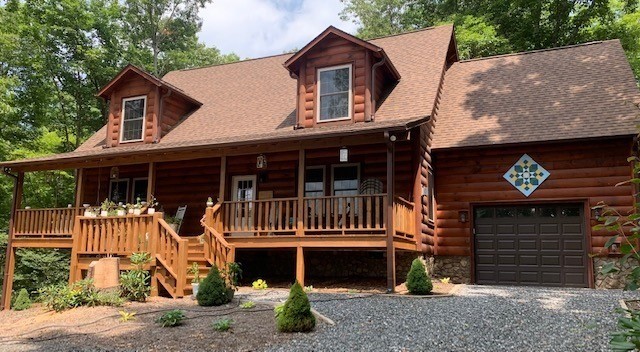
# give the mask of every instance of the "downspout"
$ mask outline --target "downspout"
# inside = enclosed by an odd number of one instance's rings
[[[159,116],[158,117],[158,133],[155,137],[154,143],[158,143],[160,141],[162,133],[162,123],[163,115],[164,99],[169,97],[172,93],[172,90],[168,89],[166,94],[165,92],[165,94],[161,96],[159,106],[160,104],[158,111]]]
[[[371,85],[370,90],[371,88],[371,116],[365,117],[365,122],[371,122],[375,120],[376,103],[375,92],[376,72],[377,68],[383,65],[386,61],[386,57],[383,56],[382,59],[373,65],[372,66],[372,76]]]

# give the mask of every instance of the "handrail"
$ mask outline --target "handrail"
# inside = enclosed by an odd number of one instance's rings
[[[157,217],[157,242],[155,251],[156,261],[173,279],[175,283],[173,286],[174,292],[169,292],[175,297],[183,297],[186,286],[188,259],[188,240],[180,237],[169,225],[164,219]]]
[[[135,252],[149,252],[153,253],[154,216],[162,215],[143,215],[112,217],[92,217],[76,216],[76,228],[74,228],[74,246],[77,253],[88,254],[108,254],[129,255]]]
[[[362,194],[352,195],[344,196],[346,195],[335,196],[337,195],[329,196],[309,197],[304,197],[305,200],[327,199],[335,199],[348,197],[351,198],[362,198],[374,196],[385,196],[388,194],[384,193],[379,193],[374,194]]]
[[[32,238],[36,237],[43,238],[50,238],[71,237],[74,227],[75,217],[81,213],[81,209],[75,208],[42,208],[38,209],[20,209],[16,210],[16,218],[14,222],[14,226],[13,237],[25,237]]]
[[[215,227],[222,224],[217,224],[221,209],[220,202],[211,208],[207,208],[205,214],[201,220],[201,224],[204,230],[202,235],[203,241],[204,239],[205,258],[209,263],[211,265],[219,268],[223,268],[229,263],[235,261],[235,246],[231,244],[225,239],[223,235],[218,232]]]
[[[415,220],[414,211],[415,207],[414,203],[408,201],[401,197],[394,197],[393,211],[394,219],[394,235],[410,239],[414,239],[416,235]]]
[[[295,234],[297,230],[299,214],[298,213],[298,198],[272,198],[274,199],[241,201],[226,201],[220,203],[220,208],[211,209],[211,215],[209,219],[214,221],[207,224],[214,228],[220,233],[225,235],[232,234],[237,234],[254,236],[256,235],[287,234]]]

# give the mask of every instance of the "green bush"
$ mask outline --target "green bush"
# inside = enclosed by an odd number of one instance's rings
[[[12,308],[13,309],[18,311],[25,310],[30,308],[32,304],[29,294],[26,289],[22,288],[19,292],[13,303]]]
[[[291,288],[289,297],[281,309],[276,308],[276,321],[277,327],[280,332],[308,332],[314,329],[316,322],[315,317],[311,311],[310,303],[306,294],[300,284],[297,281]]]
[[[619,318],[617,323],[618,330],[611,334],[611,339],[609,343],[610,348],[615,351],[637,351],[640,347],[640,313],[632,310],[625,310],[619,309],[618,312],[625,315]]]
[[[200,306],[219,306],[230,302],[233,297],[234,291],[222,277],[217,267],[213,266],[204,280],[200,284],[196,298]]]
[[[418,295],[426,295],[431,293],[433,286],[431,280],[427,274],[424,266],[422,262],[419,258],[413,260],[409,273],[408,272],[406,284],[408,290],[411,294]]]
[[[185,317],[184,312],[181,310],[175,309],[177,310],[172,310],[167,312],[161,316],[155,322],[158,323],[163,327],[173,327],[181,325]]]
[[[151,277],[148,271],[143,269],[144,266],[151,261],[151,257],[149,253],[143,252],[138,253],[133,253],[131,257],[130,256],[131,262],[135,269],[122,273],[120,276],[120,288],[122,297],[132,301],[145,302],[151,292],[150,281]]]
[[[213,325],[214,330],[222,332],[228,331],[231,327],[233,323],[233,320],[226,317],[214,322]]]
[[[93,284],[93,280],[87,279],[77,282],[71,285],[67,285],[61,284],[48,286],[39,290],[39,300],[48,308],[57,312],[81,306],[121,306],[123,302],[118,291],[104,292],[98,291]]]

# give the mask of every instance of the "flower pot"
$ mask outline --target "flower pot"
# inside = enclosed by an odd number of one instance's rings
[[[104,210],[103,209],[100,213],[100,216],[103,217],[107,217],[108,215],[108,211]]]
[[[91,217],[92,213],[91,211],[85,210],[83,215],[86,217]]]
[[[214,203],[212,202],[207,202],[206,205],[208,207],[213,207]]]
[[[192,281],[192,298],[195,299],[196,299],[199,287],[199,283],[193,283]]]
[[[117,212],[117,216],[125,216],[125,210],[123,209],[118,209]]]
[[[128,213],[131,214],[135,213],[134,212],[134,209],[128,209]]]
[[[83,207],[86,208],[90,207],[90,204],[86,203],[83,203]]]
[[[148,207],[147,212],[149,215],[153,215],[155,212],[155,208],[149,208]]]
[[[171,229],[175,232],[177,232],[178,228],[178,225],[174,223],[170,223],[168,224]]]
[[[134,215],[141,215],[141,209],[134,209],[133,212]]]

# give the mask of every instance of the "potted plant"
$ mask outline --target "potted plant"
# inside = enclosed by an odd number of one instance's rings
[[[168,215],[165,215],[164,221],[165,219],[165,221],[169,226],[172,230],[173,229],[176,233],[178,229],[178,225],[179,221],[176,217]]]
[[[195,299],[197,295],[199,287],[200,282],[200,278],[199,274],[200,272],[199,265],[197,262],[193,262],[192,266],[188,269],[188,273],[193,275],[194,276],[191,282],[192,286],[192,298]]]
[[[100,209],[100,216],[102,217],[106,217],[109,215],[109,211],[113,208],[114,203],[112,202],[107,198],[102,203]]]
[[[153,215],[155,212],[155,208],[158,204],[157,200],[156,199],[152,194],[150,200],[147,205],[148,205],[147,212],[149,215]]]
[[[125,207],[127,214],[133,214],[134,210],[134,208],[133,204],[129,203],[128,202],[125,206]]]
[[[207,207],[213,207],[214,203],[212,197],[208,197],[206,204]]]
[[[141,209],[142,207],[139,196],[136,201],[136,203],[133,207],[133,214],[136,215],[141,215],[142,209]]]
[[[126,214],[126,212],[124,206],[121,204],[117,206],[116,211],[117,216],[125,216]]]

